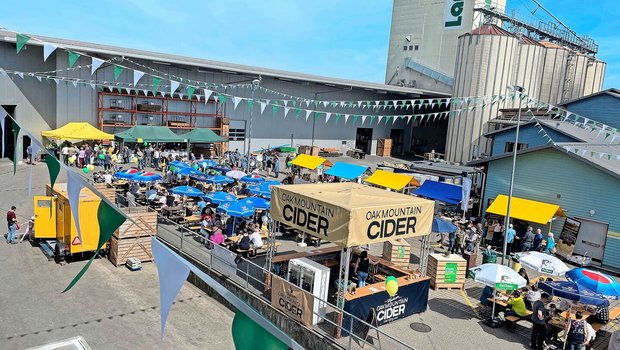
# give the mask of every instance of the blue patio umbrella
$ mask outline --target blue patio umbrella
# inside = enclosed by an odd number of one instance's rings
[[[271,189],[269,185],[261,184],[262,185],[253,186],[249,186],[248,189],[251,194],[260,196],[269,199],[271,198]]]
[[[123,170],[115,173],[114,176],[115,178],[124,179],[130,179],[139,174],[140,172],[139,170],[135,169],[132,168],[132,169]]]
[[[263,182],[262,185],[266,185],[271,186],[279,185],[283,184],[279,181],[275,180],[267,180]]]
[[[451,223],[445,220],[438,218],[434,218],[432,224],[432,232],[439,233],[451,233],[456,231],[457,227]]]
[[[225,173],[232,170],[230,168],[223,166],[219,166],[219,165],[217,166],[213,166],[209,167],[209,168],[217,171],[221,173]]]
[[[182,168],[177,168],[175,172],[180,176],[186,176],[193,175],[202,174],[201,172],[190,167],[184,167]]]
[[[197,188],[190,186],[179,186],[171,189],[170,192],[174,194],[180,195],[184,195],[190,197],[199,197],[204,196],[204,193],[197,189]]]
[[[223,203],[236,201],[238,199],[234,195],[226,192],[216,191],[217,192],[212,192],[206,193],[203,197],[209,201],[215,204],[219,205]]]
[[[266,180],[262,177],[249,175],[247,175],[240,178],[240,182],[253,183],[255,184],[264,182]]]
[[[200,164],[203,168],[212,167],[218,166],[218,163],[212,160],[208,159],[201,162]]]
[[[606,299],[618,299],[620,295],[620,284],[610,276],[600,272],[584,268],[576,268],[567,272],[565,275],[568,279],[588,289],[593,292],[603,295]]]
[[[241,201],[235,201],[233,202],[227,202],[222,204],[218,206],[217,211],[222,212],[230,216],[237,217],[246,217],[250,216],[254,214],[254,208],[251,204],[245,203]]]
[[[265,210],[266,209],[270,209],[270,201],[260,197],[248,197],[248,198],[241,200],[240,201],[240,202],[249,204],[250,205],[257,209],[261,209]]]
[[[164,178],[160,175],[152,172],[141,172],[133,177],[131,180],[132,181],[146,183],[161,181]]]
[[[574,282],[568,281],[548,281],[544,282],[539,282],[538,287],[542,290],[553,296],[562,298],[574,301],[578,301],[585,304],[597,306],[604,305],[609,305],[609,303],[606,299],[605,296],[594,292]]]
[[[230,184],[234,183],[235,180],[223,175],[217,175],[213,176],[210,176],[204,180],[204,182],[218,185],[225,184]]]
[[[202,182],[206,182],[207,180],[211,178],[211,176],[204,174],[201,173],[197,174],[191,174],[189,175],[190,179]]]
[[[188,164],[184,162],[180,161],[172,161],[168,164],[170,166],[174,166],[180,168],[190,168],[192,167]]]

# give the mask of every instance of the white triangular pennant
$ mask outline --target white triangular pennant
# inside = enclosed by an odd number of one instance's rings
[[[413,116],[412,115],[408,115],[407,118],[407,123],[411,123],[410,122]]]
[[[48,43],[44,43],[43,46],[44,50],[43,51],[44,63],[50,55],[55,51],[57,47],[54,45]]]
[[[602,153],[599,153],[599,159],[603,159],[601,158],[606,154]]]
[[[16,76],[17,75],[21,78],[23,79],[24,74],[22,73],[24,72],[16,72]]]
[[[81,234],[79,213],[80,193],[84,186],[82,177],[77,173],[70,169],[67,169],[67,192],[71,210],[76,229],[80,242],[83,242]]]
[[[367,117],[366,115],[362,115],[362,124],[364,124]]]
[[[399,117],[401,116],[393,116],[392,119],[392,124],[394,125],[396,123],[397,119],[401,118]]]
[[[57,78],[53,78],[53,79],[58,86],[59,83],[59,79]]]
[[[289,102],[289,100],[282,100],[284,104],[285,107],[287,107]]]
[[[306,121],[307,121],[309,117],[312,112],[311,110],[305,110],[306,114]]]
[[[210,97],[213,93],[213,91],[206,89],[204,89],[205,97],[205,104],[209,102],[208,101]]]
[[[41,76],[37,76],[39,75],[35,76],[35,77],[40,83],[42,80]]]
[[[171,79],[170,84],[170,94],[173,95],[176,91],[179,86],[180,86],[180,83],[176,81],[172,81]]]
[[[77,88],[77,81],[75,80],[73,80],[71,81],[75,88],[76,86]]]
[[[92,59],[91,70],[91,74],[92,76],[95,72],[104,62],[103,60],[94,57]]]
[[[180,99],[184,99],[182,98],[186,95],[183,93],[178,93]]]
[[[287,115],[290,109],[290,108],[285,106],[284,109],[284,117],[285,119]]]
[[[142,90],[143,94],[146,96],[148,96],[148,90],[144,89],[146,90]]]
[[[235,111],[238,105],[241,101],[242,99],[241,97],[233,96],[233,103]]]
[[[264,111],[267,105],[267,103],[262,101],[259,101],[261,114],[263,114]]]
[[[325,123],[328,123],[329,120],[332,114],[333,113],[326,113],[326,118]]]
[[[382,122],[380,121],[385,117],[383,116],[378,116],[378,123]]]
[[[344,116],[345,120],[345,124],[346,124],[350,115],[349,114],[345,114]]]
[[[138,81],[143,77],[145,73],[137,70],[134,70],[133,73],[133,80],[134,86],[135,88],[138,84]]]
[[[345,101],[340,101],[339,103],[341,108],[345,106]]]
[[[308,107],[310,104],[310,100],[305,100],[306,107]]]
[[[323,101],[322,103],[325,109],[327,107],[328,103],[328,101]]]
[[[96,85],[93,83],[88,84],[90,85],[93,90],[97,89],[96,88]]]

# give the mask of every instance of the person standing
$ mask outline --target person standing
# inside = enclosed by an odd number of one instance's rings
[[[153,152],[153,162],[152,167],[156,170],[160,170],[159,164],[160,160],[160,152],[159,148],[155,148],[155,149]]]
[[[274,177],[277,178],[279,174],[280,170],[280,161],[278,156],[276,154],[274,157],[273,165],[274,173]]]
[[[523,239],[521,250],[523,252],[530,251],[532,248],[535,237],[534,233],[533,232],[532,233],[533,229],[530,225],[527,230]]]
[[[545,248],[545,253],[554,255],[556,251],[555,246],[555,241],[552,232],[549,232],[548,235]]]
[[[111,166],[111,162],[112,162],[110,153],[108,152],[106,152],[104,156],[103,162],[104,168],[105,171],[109,171]]]
[[[32,151],[33,151],[32,142],[27,148],[28,164],[32,164],[33,160],[33,156]]]
[[[85,152],[85,164],[86,166],[91,164],[91,158],[93,155],[93,151],[89,145],[86,145]]]
[[[575,320],[571,322],[568,330],[567,347],[568,350],[582,350],[585,343],[588,338],[588,329],[586,325],[586,321],[582,319],[583,315],[581,311],[577,311],[575,314]]]
[[[542,350],[544,346],[544,341],[546,338],[546,321],[548,316],[548,312],[544,304],[547,300],[547,294],[541,294],[541,300],[536,300],[532,305],[532,313],[531,320],[533,325],[532,330],[530,343],[530,347],[537,350]]]
[[[149,145],[148,148],[145,149],[145,161],[144,163],[146,167],[150,167],[152,163],[152,159],[153,151],[152,145]]]
[[[506,232],[506,241],[507,243],[506,248],[507,246],[506,254],[510,254],[511,252],[512,245],[515,239],[516,233],[516,232],[513,227],[513,224],[511,224],[510,223],[509,228]]]
[[[497,221],[494,225],[492,225],[493,230],[493,234],[491,242],[491,246],[492,246],[494,250],[501,246],[502,240],[503,224],[501,221]]]
[[[65,144],[61,149],[62,161],[65,165],[70,165],[68,164],[69,152],[69,147]]]
[[[357,276],[358,280],[358,287],[364,287],[366,284],[366,280],[368,276],[369,268],[370,264],[377,265],[379,261],[374,262],[368,258],[368,251],[363,250],[357,260],[355,264],[355,268],[354,270]]]
[[[16,243],[15,239],[17,226],[16,209],[15,205],[10,207],[12,208],[7,212],[7,226],[8,228],[7,239],[6,239],[8,244],[12,244]]]
[[[84,148],[85,147],[81,147],[78,153],[78,165],[81,169],[82,168],[85,166],[85,158],[86,154]]]
[[[541,229],[537,229],[536,232],[533,242],[532,250],[535,251],[540,251],[543,238],[543,237]]]

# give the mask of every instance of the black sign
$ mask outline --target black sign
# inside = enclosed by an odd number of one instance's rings
[[[387,292],[383,291],[354,299],[345,303],[344,310],[360,319],[365,320],[369,317],[369,314],[374,313],[379,326],[407,317],[415,313],[420,313],[426,311],[428,302],[428,296],[430,284],[430,280],[426,279],[418,282],[400,286],[397,293],[394,297],[390,297]],[[343,319],[343,326],[342,335],[346,337],[351,326],[352,318],[346,313]],[[359,322],[354,322],[352,329],[355,334],[361,337],[365,334],[363,325]]]

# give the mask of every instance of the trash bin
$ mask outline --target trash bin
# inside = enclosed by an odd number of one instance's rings
[[[489,263],[496,263],[497,259],[497,254],[495,251],[491,250],[487,250],[482,253],[483,259],[482,263],[484,264]]]

